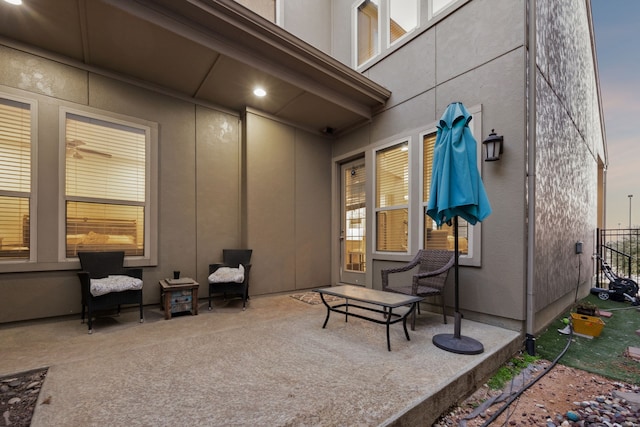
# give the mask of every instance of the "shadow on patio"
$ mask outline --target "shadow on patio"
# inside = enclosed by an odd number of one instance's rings
[[[97,318],[92,336],[78,316],[1,325],[2,361],[0,376],[49,366],[31,426],[176,425],[252,425],[288,426],[311,425],[429,425],[452,404],[471,391],[510,356],[522,347],[518,332],[464,320],[464,334],[480,340],[486,349],[481,355],[457,355],[436,348],[431,341],[433,334],[453,332],[452,322],[444,326],[440,314],[422,312],[418,318],[416,331],[410,331],[411,341],[406,340],[400,323],[391,327],[391,352],[387,352],[384,326],[354,318],[345,323],[342,316],[332,314],[325,330],[321,328],[327,311],[324,306],[308,304],[285,295],[252,298],[246,311],[242,312],[240,299],[225,305],[219,300],[211,312],[201,301],[199,316],[178,316],[166,321],[161,310],[154,306],[145,306],[145,324],[138,323],[136,310],[125,310],[120,317]],[[40,404],[50,397],[50,404]]]

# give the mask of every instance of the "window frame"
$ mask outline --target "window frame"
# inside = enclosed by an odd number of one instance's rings
[[[482,221],[474,225],[468,224],[469,231],[468,236],[468,252],[459,256],[459,265],[481,267],[481,261]],[[467,108],[473,119],[469,123],[470,129],[476,141],[477,165],[481,178],[482,176],[482,145],[481,141],[482,129],[482,105],[478,104]],[[420,132],[419,137],[419,175],[419,189],[421,213],[419,218],[424,218],[427,202],[423,200],[424,188],[424,170],[425,168],[423,163],[424,147],[423,141],[425,136],[433,134],[437,131],[437,127],[435,123]],[[424,250],[425,231],[425,220],[421,219],[419,223],[419,247]]]
[[[390,28],[390,0],[380,0],[379,14],[378,43],[378,52],[360,64],[358,62],[358,8],[365,0],[356,0],[351,5],[351,65],[353,69],[363,72],[373,65],[398,49],[406,43],[430,28],[471,0],[446,0],[449,2],[437,10],[435,14],[433,12],[433,0],[418,0],[416,12],[417,20],[416,26],[405,34],[391,43]]]
[[[2,259],[0,256],[0,265],[9,265],[32,263],[36,262],[37,258],[37,208],[36,210],[38,193],[37,182],[38,160],[37,156],[38,150],[37,144],[38,126],[38,102],[36,99],[24,97],[4,92],[0,92],[0,98],[10,101],[29,105],[30,125],[30,188],[29,192],[19,196],[14,191],[6,191],[0,190],[0,196],[29,198],[29,256],[24,258],[12,258]],[[6,271],[3,267],[2,271]]]
[[[372,164],[374,178],[371,184],[373,187],[372,210],[373,208],[372,223],[372,253],[377,255],[381,254],[388,255],[403,255],[410,254],[412,245],[411,238],[412,217],[411,212],[413,187],[411,178],[412,174],[412,137],[408,134],[407,136],[395,139],[388,143],[375,147],[372,151],[373,166]],[[406,203],[386,207],[382,208],[378,206],[377,197],[377,187],[378,177],[377,156],[379,152],[384,151],[392,147],[401,145],[406,143],[407,149],[407,173],[408,177],[407,190],[407,199]],[[378,213],[388,211],[394,211],[406,208],[407,212],[407,228],[408,232],[407,241],[407,247],[406,251],[389,251],[379,250],[377,245],[378,231]]]
[[[383,50],[382,47],[382,41],[383,39],[382,34],[386,25],[382,21],[384,18],[383,7],[386,0],[378,0],[380,3],[378,13],[378,32],[376,36],[377,47],[377,51],[372,54],[372,56],[363,61],[360,65],[358,62],[359,44],[359,31],[358,20],[359,6],[369,0],[356,0],[353,4],[351,9],[352,11],[352,47],[353,57],[352,61],[356,69],[364,67],[378,58],[381,54]]]
[[[442,0],[447,2],[436,11],[434,12],[434,0],[428,0],[428,19],[431,20],[436,17],[449,13],[452,9],[455,4],[460,2],[462,0]]]
[[[144,208],[144,254],[139,256],[126,256],[127,265],[135,266],[157,265],[157,221],[158,207],[157,193],[158,127],[157,123],[92,108],[83,108],[59,107],[59,113],[59,191],[58,258],[60,262],[78,262],[78,257],[67,257],[66,252],[67,237],[66,232],[66,205],[68,201],[105,203],[110,204],[114,203],[111,199],[91,198],[72,196],[67,196],[66,191],[66,121],[68,113],[74,115],[138,129],[145,133],[145,199],[143,204]]]
[[[416,17],[416,22],[415,26],[408,31],[397,39],[393,41],[391,39],[391,5],[394,0],[386,0],[386,11],[387,11],[385,19],[386,31],[386,44],[385,48],[389,48],[401,44],[404,40],[408,38],[420,28],[420,4],[421,4],[420,0],[415,0],[416,4],[416,8],[414,12]]]

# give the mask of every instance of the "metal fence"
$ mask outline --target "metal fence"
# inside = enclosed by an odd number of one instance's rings
[[[597,229],[597,253],[613,270],[618,276],[632,278],[637,281],[637,278],[640,273],[640,228],[633,229]],[[602,271],[601,265],[598,261],[596,264],[596,285],[599,286],[607,282]]]

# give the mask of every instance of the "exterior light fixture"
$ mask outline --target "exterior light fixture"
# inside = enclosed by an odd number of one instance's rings
[[[482,142],[485,148],[485,161],[496,161],[500,159],[500,155],[503,151],[503,135],[496,135],[495,131],[494,128],[488,137]]]
[[[3,0],[7,3],[15,5],[20,5],[22,4],[22,0]]]
[[[266,92],[263,88],[257,87],[259,88],[255,88],[253,92],[255,96],[262,97],[266,96]]]

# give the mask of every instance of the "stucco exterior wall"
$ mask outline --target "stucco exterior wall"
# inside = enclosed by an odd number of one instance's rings
[[[341,138],[334,143],[334,159],[350,158],[359,153],[365,156],[369,165],[374,163],[374,148],[407,134],[413,137],[412,155],[418,157],[418,131],[434,127],[450,102],[461,101],[468,107],[481,106],[482,138],[486,137],[493,128],[506,139],[502,161],[482,164],[481,174],[494,212],[482,224],[482,254],[481,267],[460,267],[460,305],[471,316],[518,329],[525,316],[526,243],[525,238],[525,170],[526,154],[524,12],[521,2],[475,0],[465,4],[453,13],[427,28],[410,41],[366,70],[365,75],[393,91],[392,96],[383,112],[375,116],[372,123]],[[411,162],[412,191],[409,233],[414,254],[419,244],[418,226],[422,213],[419,203],[419,161]],[[412,258],[373,253],[372,245],[369,249],[372,258],[370,280],[374,288],[380,288],[380,269]],[[446,299],[449,306],[453,306],[453,286],[448,286]],[[499,13],[502,18],[500,26],[486,26]],[[341,15],[347,14],[352,4],[345,4]]]
[[[330,1],[304,0],[299,0],[295,1],[283,1],[279,3],[279,20],[278,24],[287,31],[327,54],[331,54],[331,20],[332,5]]]
[[[276,292],[329,284],[329,216],[330,196],[329,183],[330,145],[320,137],[307,134],[264,118],[252,120],[244,127],[240,116],[175,98],[12,49],[0,46],[0,91],[37,100],[38,134],[37,200],[38,212],[34,233],[37,237],[37,264],[31,270],[47,270],[16,273],[0,273],[0,323],[20,320],[80,313],[80,291],[76,272],[80,264],[76,261],[58,262],[60,167],[58,162],[59,142],[59,107],[64,106],[81,109],[89,107],[96,111],[144,120],[155,125],[158,136],[157,163],[158,227],[152,231],[159,247],[157,265],[144,267],[144,304],[156,304],[160,300],[158,281],[177,269],[200,282],[200,295],[207,295],[208,263],[221,261],[222,248],[253,247],[256,264],[253,271],[251,293]]]
[[[330,285],[330,209],[331,203],[330,180],[331,148],[329,143],[322,138],[269,119],[257,113],[246,114],[246,219],[247,247],[253,248],[252,270],[257,272],[251,279],[251,293],[257,295]]]
[[[593,271],[592,255],[595,249],[595,235],[598,217],[598,161],[604,163],[604,144],[599,105],[598,92],[587,7],[585,2],[557,2],[549,0],[537,2],[537,53],[536,106],[537,110],[536,131],[536,157],[535,310],[544,313],[536,320],[540,326],[565,307],[559,307],[555,310],[543,310],[549,305],[560,300],[566,305],[572,303],[576,294],[581,297],[588,293]],[[575,254],[575,244],[579,241],[583,242],[583,254]]]

